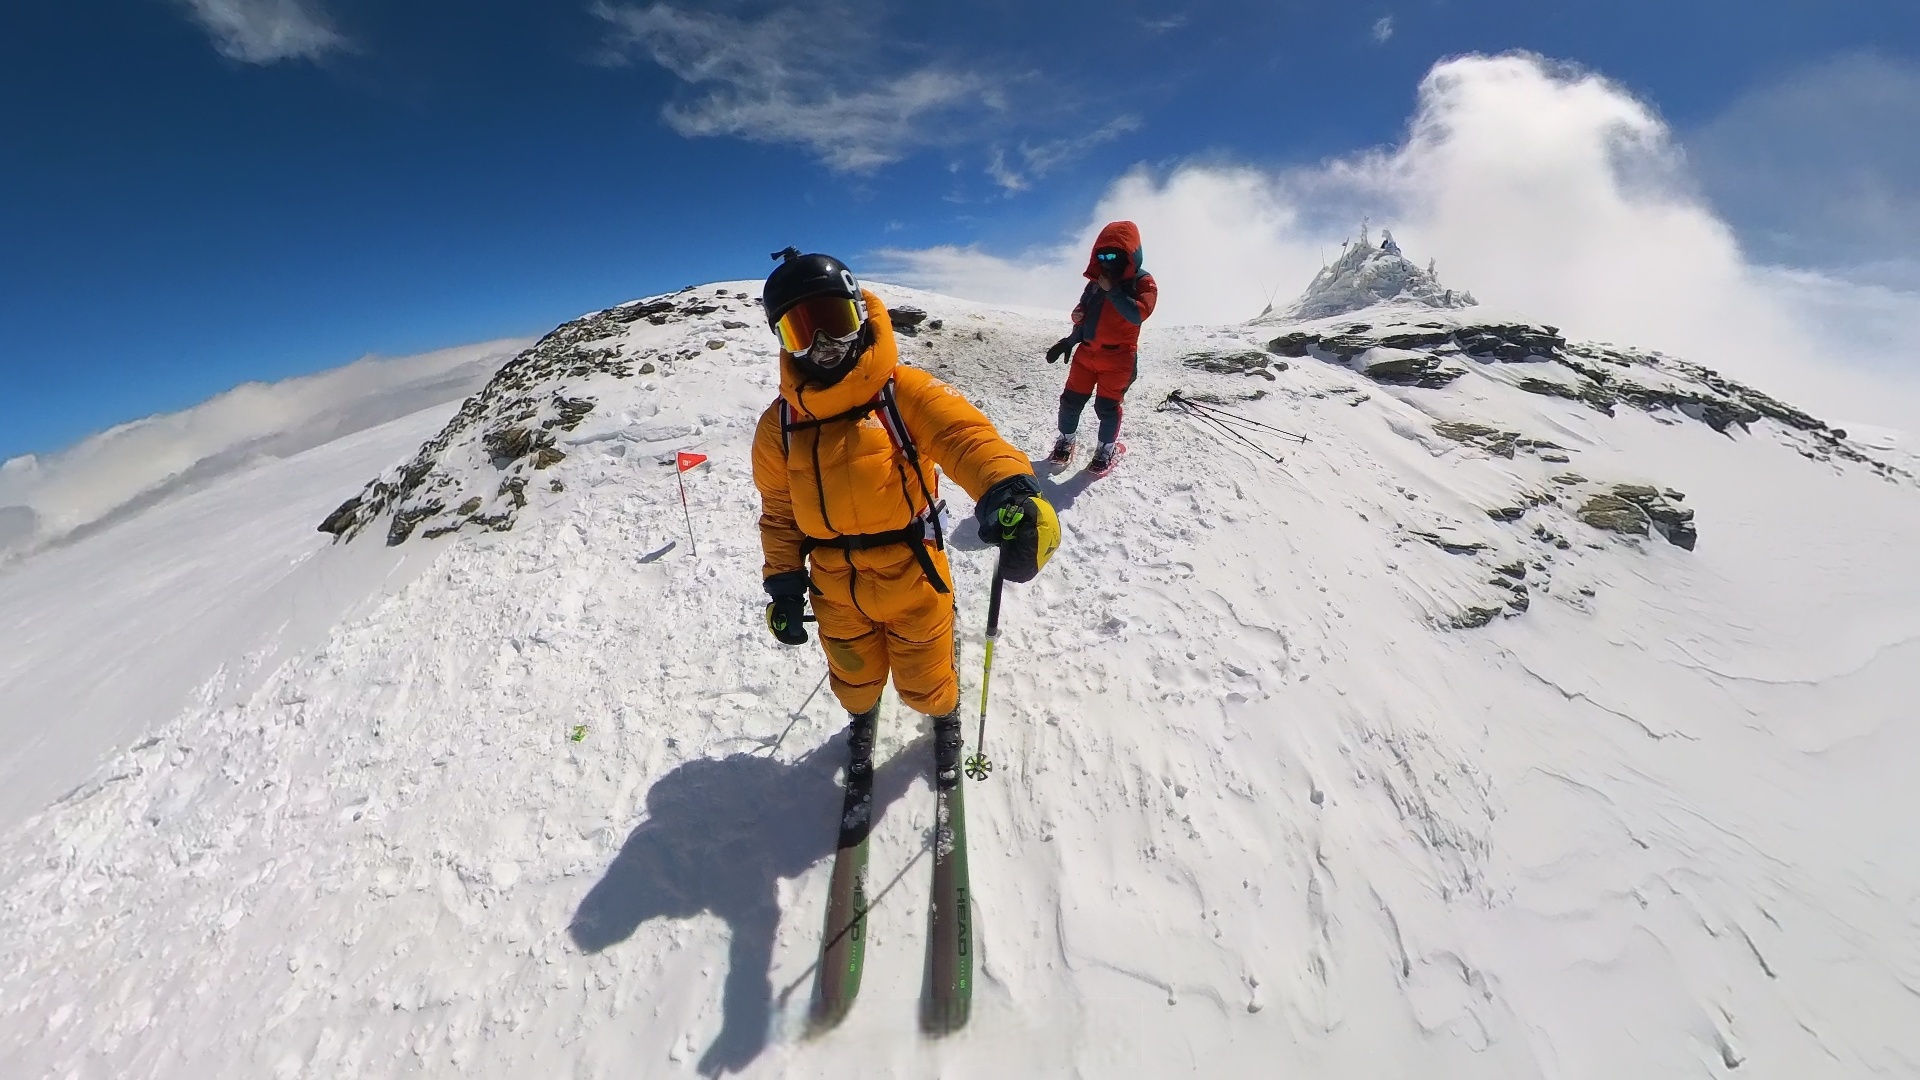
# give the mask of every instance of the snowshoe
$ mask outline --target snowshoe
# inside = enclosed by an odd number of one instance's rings
[[[1123,443],[1117,442],[1110,444],[1102,444],[1088,462],[1087,471],[1096,478],[1104,477],[1111,472],[1125,452],[1127,446]]]
[[[1063,435],[1058,438],[1048,459],[1049,463],[1056,468],[1064,468],[1070,465],[1073,458],[1076,446],[1075,436]]]

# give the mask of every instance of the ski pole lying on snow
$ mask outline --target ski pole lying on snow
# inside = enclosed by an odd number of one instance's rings
[[[1176,388],[1164,399],[1159,407],[1163,411],[1179,411],[1250,447],[1262,455],[1279,464],[1283,460],[1247,436],[1240,428],[1251,429],[1256,432],[1280,436],[1303,444],[1309,441],[1306,437],[1184,396]]]
[[[991,773],[994,766],[984,753],[984,733],[988,708],[990,677],[995,645],[998,634],[998,624],[1004,580],[1001,563],[1004,558],[1004,548],[997,559],[991,586],[989,613],[985,639],[985,658],[981,694],[979,723],[976,741],[976,752],[964,762],[966,775],[976,781],[984,781]]]

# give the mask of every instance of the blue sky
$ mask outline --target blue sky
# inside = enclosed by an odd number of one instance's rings
[[[482,0],[89,0],[8,5],[0,17],[0,257],[0,456],[55,449],[113,423],[188,406],[239,382],[323,370],[369,352],[391,355],[545,329],[584,310],[697,281],[762,275],[768,252],[790,243],[846,255],[953,244],[1009,253],[1059,239],[1127,169],[1200,161],[1286,169],[1402,139],[1424,74],[1446,56],[1525,49],[1602,73],[1657,109],[1687,149],[1697,181],[1754,257],[1912,289],[1920,284],[1910,254],[1920,224],[1920,5],[1908,0],[1310,2],[822,4],[797,17],[772,4],[641,5]]]

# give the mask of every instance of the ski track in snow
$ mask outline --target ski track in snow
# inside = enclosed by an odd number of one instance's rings
[[[1734,438],[1625,409],[1615,418],[1472,376],[1445,390],[1391,389],[1310,359],[1268,381],[1193,372],[1176,360],[1194,349],[1259,347],[1257,328],[1149,329],[1125,427],[1131,451],[1112,476],[1048,478],[1067,539],[1039,580],[1008,589],[986,745],[998,769],[967,798],[981,963],[970,1028],[939,1042],[917,1036],[932,805],[924,725],[890,698],[880,729],[866,983],[848,1021],[816,1041],[801,1037],[837,817],[844,717],[824,689],[818,646],[783,650],[765,634],[748,447],[757,410],[774,394],[773,352],[755,312],[723,331],[723,310],[695,327],[635,325],[632,341],[723,340],[656,377],[595,384],[601,406],[571,434],[512,531],[406,544],[411,575],[379,591],[372,571],[353,571],[367,600],[313,640],[218,672],[183,711],[118,745],[90,780],[0,841],[0,1073],[8,1077],[838,1075],[1625,1077],[1910,1075],[1920,1071],[1920,864],[1908,834],[1920,800],[1904,772],[1919,755],[1920,581],[1910,571],[1920,497],[1861,471],[1807,460],[1766,425]],[[901,340],[903,356],[958,385],[1038,460],[1049,446],[1060,370],[1037,360],[1059,327],[903,289],[946,327]],[[1567,525],[1558,550],[1484,511],[1566,469],[1683,489],[1702,526],[1697,552]],[[1154,403],[1175,387],[1265,398],[1231,407],[1311,437],[1275,464]],[[968,740],[974,731],[989,554],[965,534],[954,542]],[[1430,435],[1432,419],[1484,417],[1573,448],[1572,465],[1497,458]],[[1475,631],[1445,628],[1463,608],[1501,601],[1489,565],[1537,561],[1530,610]],[[685,478],[700,556],[689,556],[669,454],[683,446],[712,456]],[[372,535],[310,554],[321,567],[395,558]],[[265,543],[209,529],[191,535],[212,559]],[[1412,535],[1438,529],[1490,546],[1461,556]],[[31,607],[19,568],[0,587],[11,620]],[[140,617],[119,607],[93,614],[103,628]],[[949,482],[956,522],[971,509]]]

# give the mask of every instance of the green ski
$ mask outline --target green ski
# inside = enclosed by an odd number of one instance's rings
[[[877,706],[865,714],[853,718],[848,730],[849,762],[847,766],[843,806],[810,1020],[810,1031],[818,1035],[843,1021],[858,995],[862,978],[868,901],[865,882],[868,860],[868,841],[872,825],[872,806],[874,730],[879,710]]]
[[[973,908],[969,884],[963,785],[958,772],[959,722],[956,716],[950,723],[936,726],[937,750],[941,758],[950,758],[949,767],[936,773],[936,816],[933,843],[933,883],[929,917],[928,989],[923,1002],[922,1029],[931,1035],[945,1035],[961,1029],[969,1020],[974,963]],[[950,733],[953,750],[946,750]]]

